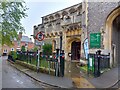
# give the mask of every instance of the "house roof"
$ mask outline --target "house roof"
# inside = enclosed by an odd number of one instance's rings
[[[27,36],[22,36],[21,41],[24,42],[32,42],[32,40]]]

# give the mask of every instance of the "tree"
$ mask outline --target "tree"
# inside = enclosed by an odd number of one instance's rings
[[[22,50],[24,53],[25,49],[25,46],[22,46],[21,48],[21,52]]]
[[[20,22],[23,17],[25,18],[27,16],[25,12],[28,8],[26,8],[25,2],[21,0],[21,2],[11,2],[8,0],[2,0],[4,1],[0,1],[0,11],[1,9],[0,14],[1,19],[0,24],[0,30],[1,28],[0,33],[0,39],[1,37],[0,44],[1,42],[3,46],[5,44],[10,46],[11,44],[12,46],[12,40],[13,42],[14,38],[18,39],[17,33],[19,32],[23,32],[25,31],[21,23],[22,22]]]
[[[47,44],[43,45],[43,54],[47,55],[51,55],[52,53],[52,45],[50,44]]]

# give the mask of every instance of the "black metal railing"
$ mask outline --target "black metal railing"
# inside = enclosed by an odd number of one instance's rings
[[[47,70],[47,73],[48,71],[50,75],[51,71],[54,72],[55,77],[56,76],[62,76],[63,78],[64,74],[64,54],[62,51],[60,55],[58,54],[60,53],[58,53],[51,57],[50,55],[43,55],[40,53],[38,57],[38,52],[34,52],[28,51],[24,52],[20,51],[17,51],[17,56],[16,60],[17,60],[28,63],[29,64],[36,66],[37,72],[39,72],[39,69]],[[10,55],[8,56],[9,60],[13,60],[13,57]],[[58,59],[60,59],[59,61],[58,63]],[[14,61],[15,63],[15,60]]]
[[[38,56],[37,52],[24,52],[18,51],[17,54],[17,60],[18,60],[28,63],[32,65],[35,65],[37,68],[38,62]],[[39,68],[40,68],[48,69],[50,74],[51,69],[53,71],[55,71],[56,67],[56,62],[59,60],[52,58],[50,59],[49,57],[51,56],[45,55],[39,55],[40,59],[39,57]]]
[[[100,70],[103,70],[107,68],[110,68],[110,55],[101,55],[100,64]]]
[[[101,76],[99,75],[105,71],[105,70],[110,68],[110,54],[106,55],[102,54],[99,54],[95,53],[97,54],[89,53],[88,58],[89,56],[88,61],[88,74],[91,74],[95,76],[96,77]]]

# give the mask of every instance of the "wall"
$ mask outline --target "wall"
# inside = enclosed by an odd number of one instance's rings
[[[102,29],[105,31],[106,20],[108,16],[118,5],[118,3],[116,2],[88,2],[88,38],[90,34],[90,33],[101,32]],[[98,49],[90,49],[90,52],[94,52]],[[102,45],[101,49],[104,49],[103,41],[102,40]],[[110,52],[110,51],[106,49],[106,50],[102,52]]]
[[[99,32],[103,34],[102,37],[101,46],[100,50],[101,49],[103,54],[107,54],[110,53],[110,65],[112,65],[112,49],[111,44],[112,46],[111,39],[112,41],[111,36],[112,38],[111,34],[112,35],[111,31],[112,29],[111,30],[112,25],[111,22],[112,24],[112,19],[114,18],[116,13],[112,13],[114,14],[112,16],[111,14],[118,6],[118,2],[88,2],[88,38],[90,34],[90,33]],[[92,48],[94,49],[90,49],[90,53],[94,53],[99,49]],[[109,21],[108,19],[109,16]],[[101,32],[103,31],[104,33]]]

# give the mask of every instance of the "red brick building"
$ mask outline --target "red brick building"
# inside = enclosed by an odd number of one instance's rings
[[[27,37],[29,36],[25,36],[23,35],[22,37],[22,33],[19,33],[18,38],[18,40],[15,39],[13,42],[13,46],[9,47],[11,46],[5,45],[2,47],[2,54],[5,53],[3,54],[7,54],[11,51],[20,51],[22,46],[25,46],[26,50],[30,50],[34,48],[34,44],[31,39],[32,38]]]

